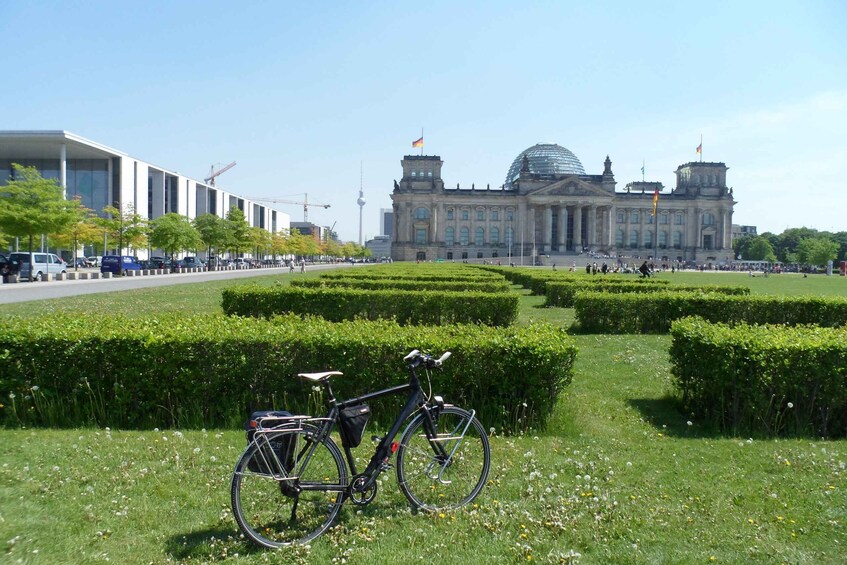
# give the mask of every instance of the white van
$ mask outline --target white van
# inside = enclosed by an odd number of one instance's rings
[[[67,265],[64,260],[52,253],[39,253],[15,252],[10,254],[9,261],[15,263],[21,279],[41,281],[47,273],[54,275],[67,272]]]

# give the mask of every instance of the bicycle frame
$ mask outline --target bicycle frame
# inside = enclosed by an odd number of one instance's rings
[[[436,425],[426,401],[414,366],[409,366],[410,376],[408,383],[366,394],[338,402],[335,397],[328,380],[323,383],[327,391],[327,397],[331,408],[320,428],[320,439],[330,434],[339,419],[340,410],[346,407],[358,405],[374,399],[409,392],[406,402],[387,433],[382,438],[368,464],[362,474],[367,478],[359,488],[366,491],[373,486],[384,464],[393,452],[392,445],[403,424],[418,408],[422,408],[426,414],[425,425],[426,432],[433,438],[436,434]],[[360,475],[357,471],[355,462],[350,446],[343,445],[348,467],[351,472],[351,482]],[[439,457],[449,457],[439,442],[430,441]]]

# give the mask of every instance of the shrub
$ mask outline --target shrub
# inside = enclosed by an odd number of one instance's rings
[[[657,292],[665,290],[669,292],[691,292],[706,293],[711,292],[732,295],[749,295],[750,288],[742,286],[728,286],[712,285],[688,286],[661,284],[657,281],[619,280],[613,282],[603,279],[594,281],[590,280],[557,281],[549,280],[546,285],[546,306],[552,306],[569,308],[574,306],[574,298],[577,292],[593,291],[611,293],[630,293]]]
[[[688,316],[700,316],[711,322],[796,325],[803,324],[816,324],[828,327],[838,326],[847,323],[847,299],[830,297],[740,296],[690,292],[664,292],[615,294],[592,292],[576,293],[574,305],[579,330],[588,333],[667,333],[673,320]]]
[[[266,287],[246,285],[224,289],[222,305],[224,313],[232,315],[269,317],[275,314],[292,313],[303,315],[317,315],[331,321],[353,320],[357,318],[370,319],[394,319],[403,324],[423,324],[478,323],[497,326],[509,326],[516,318],[520,297],[515,293],[449,292],[443,291],[364,290],[344,288]]]
[[[847,327],[825,328],[814,326],[796,326],[711,324],[700,318],[686,318],[672,323],[670,356],[676,385],[680,391],[684,410],[728,433],[749,435],[754,433],[843,437],[847,436]]]
[[[401,384],[408,378],[401,358],[413,348],[439,354],[448,350],[454,353],[443,371],[432,372],[432,391],[449,402],[477,410],[484,425],[515,429],[515,414],[521,414],[523,425],[543,427],[561,391],[572,379],[576,347],[564,331],[545,324],[519,328],[495,328],[473,325],[454,325],[437,327],[403,326],[388,321],[331,323],[318,318],[278,317],[270,320],[227,316],[192,316],[169,315],[156,318],[134,318],[70,315],[41,319],[10,318],[0,329],[0,361],[5,369],[0,377],[0,394],[7,405],[0,413],[4,425],[103,426],[149,428],[155,426],[202,427],[238,426],[253,409],[284,408],[300,413],[308,413],[310,385],[295,377],[296,373],[336,369],[346,374],[332,382],[339,399]],[[398,403],[394,397],[376,406],[376,419],[384,424],[395,416]]]
[[[370,290],[383,290],[387,289],[410,290],[472,291],[493,293],[509,291],[511,287],[505,279],[497,280],[478,279],[472,280],[430,280],[390,279],[380,278],[374,279],[352,278],[321,278],[317,279],[295,279],[290,282],[291,286],[312,288],[321,287],[327,288],[334,287],[343,287]]]

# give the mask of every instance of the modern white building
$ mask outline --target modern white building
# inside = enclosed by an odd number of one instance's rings
[[[243,211],[248,224],[274,233],[290,229],[290,216],[283,212],[217,187],[204,181],[191,178],[163,167],[146,162],[119,151],[69,132],[60,131],[0,131],[0,187],[14,176],[13,163],[35,167],[43,177],[57,179],[65,191],[67,198],[79,197],[83,205],[101,214],[104,207],[111,205],[124,211],[130,208],[150,221],[172,211],[192,219],[207,212],[224,218],[233,206]]]

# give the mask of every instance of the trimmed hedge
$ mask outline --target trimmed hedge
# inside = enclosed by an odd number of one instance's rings
[[[546,306],[570,308],[574,306],[574,298],[577,292],[593,291],[611,293],[628,293],[657,292],[665,290],[671,292],[690,292],[715,293],[741,296],[750,294],[750,288],[743,286],[722,286],[718,285],[682,286],[662,284],[652,284],[648,282],[639,282],[631,280],[611,282],[603,279],[592,281],[587,280],[559,281],[548,281],[546,287]]]
[[[463,280],[458,281],[450,280],[429,280],[425,281],[405,279],[386,279],[382,278],[374,279],[346,278],[320,278],[316,279],[295,279],[290,282],[290,286],[299,287],[317,288],[344,287],[371,290],[383,290],[387,289],[410,290],[472,291],[492,293],[509,291],[511,287],[508,282],[503,279],[499,280],[480,280],[480,282]]]
[[[589,275],[577,272],[542,270],[534,268],[479,267],[490,272],[502,274],[509,282],[528,288],[533,295],[546,295],[548,283],[591,283],[611,285],[617,284],[634,285],[643,285],[652,287],[669,285],[670,281],[666,279],[643,279],[632,275],[618,273],[602,275]]]
[[[681,393],[684,410],[730,434],[802,435],[839,438],[847,437],[847,327],[825,328],[814,326],[734,325],[708,323],[701,318],[686,318],[674,322],[671,329],[672,341],[670,356],[676,384]]]
[[[381,272],[369,270],[361,271],[354,271],[344,270],[339,272],[321,274],[320,279],[358,279],[377,280],[384,279],[430,281],[466,281],[473,282],[502,280],[504,278],[492,273],[460,271],[429,271],[413,272],[397,270],[390,272]]]
[[[184,317],[176,314],[152,318],[135,318],[71,315],[39,319],[7,318],[0,328],[0,395],[6,405],[0,412],[0,418],[5,426],[110,426],[123,428],[240,426],[252,409],[287,408],[296,413],[310,413],[310,384],[295,377],[298,372],[341,370],[346,375],[333,378],[333,390],[340,399],[404,383],[407,377],[402,357],[414,348],[438,354],[448,350],[454,353],[442,371],[432,371],[432,393],[442,395],[446,401],[477,410],[483,425],[514,430],[519,416],[522,424],[543,428],[560,392],[571,382],[577,348],[563,330],[544,324],[518,328],[495,328],[473,325],[403,327],[391,321],[331,323],[318,318],[303,320],[293,315],[270,320],[217,315]],[[377,409],[375,419],[384,424],[394,419],[400,400],[393,396]]]
[[[686,292],[666,292],[614,294],[594,292],[582,292],[575,294],[574,307],[579,331],[587,333],[668,333],[674,320],[688,316],[700,316],[711,322],[796,325],[805,324],[815,324],[827,327],[834,327],[847,324],[847,299],[830,297],[740,296]]]
[[[229,315],[269,317],[276,314],[289,313],[320,316],[331,321],[340,321],[358,319],[395,319],[401,324],[428,324],[439,325],[455,323],[477,323],[496,326],[506,326],[512,324],[518,315],[519,295],[513,292],[503,293],[385,290],[364,290],[344,288],[265,287],[246,285],[224,289],[222,303],[223,311]]]

